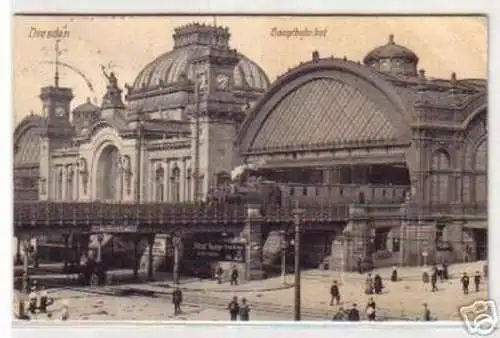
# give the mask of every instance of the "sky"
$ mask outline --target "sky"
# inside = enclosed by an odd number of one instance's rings
[[[475,17],[281,17],[277,16],[255,17],[248,16],[186,17],[175,16],[151,17],[42,17],[30,17],[16,16],[14,20],[13,35],[13,122],[14,126],[30,113],[41,114],[42,106],[38,97],[41,87],[54,84],[54,65],[49,63],[55,59],[55,38],[42,36],[41,32],[58,29],[67,33],[61,40],[61,61],[69,64],[80,71],[92,84],[94,92],[89,89],[82,77],[75,72],[64,68],[60,72],[60,86],[71,87],[75,96],[72,107],[85,102],[87,98],[97,98],[99,105],[107,83],[99,66],[111,64],[122,88],[125,83],[131,84],[142,68],[158,56],[172,49],[173,43],[172,35],[176,27],[195,22],[228,27],[231,34],[230,45],[260,65],[272,82],[276,77],[304,61],[310,60],[312,51],[318,50],[321,56],[345,57],[354,61],[361,61],[370,50],[386,43],[390,34],[394,34],[396,43],[412,49],[420,57],[419,68],[426,69],[426,75],[431,77],[450,78],[453,71],[460,78],[487,78],[487,19]],[[317,35],[302,38],[278,36],[275,32],[296,29],[322,32]]]

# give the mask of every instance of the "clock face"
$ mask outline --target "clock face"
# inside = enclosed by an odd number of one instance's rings
[[[55,108],[55,114],[57,117],[61,117],[65,115],[66,111],[64,107],[60,107],[60,106]]]
[[[217,83],[217,87],[220,89],[227,89],[229,84],[229,78],[227,75],[223,74],[219,74],[216,79]]]

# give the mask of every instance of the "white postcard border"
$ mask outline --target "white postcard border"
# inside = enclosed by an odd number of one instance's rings
[[[500,134],[497,129],[500,124],[500,96],[495,94],[500,90],[500,30],[500,4],[493,0],[443,0],[439,1],[431,0],[387,0],[382,2],[366,0],[335,1],[331,0],[319,1],[315,0],[303,1],[272,2],[267,0],[238,1],[188,0],[167,2],[163,0],[136,1],[130,0],[71,1],[63,0],[16,0],[12,10],[16,12],[103,13],[107,12],[122,13],[246,13],[278,12],[285,13],[440,13],[487,13],[489,17],[489,80],[491,91],[489,98],[489,204],[489,237],[490,297],[500,305],[500,245],[494,243],[494,238],[500,238],[500,230],[496,225],[500,220],[500,210],[494,203],[500,200],[499,190],[494,187],[500,187],[500,151]],[[362,337],[368,334],[374,337],[421,337],[426,335],[458,338],[469,336],[461,323],[439,322],[429,324],[419,323],[362,323],[354,325],[347,323],[250,323],[246,325],[203,322],[160,326],[153,322],[127,323],[72,323],[56,327],[39,325],[13,329],[14,337],[25,338],[35,335],[39,338],[104,336],[137,337],[181,337],[185,335],[221,337],[225,336],[252,337],[270,337],[280,334],[290,338],[307,335],[311,337],[340,334],[350,337]],[[11,270],[12,192],[12,132],[13,128],[12,85],[12,62],[11,41],[12,17],[8,1],[1,1],[0,7],[3,43],[0,82],[5,121],[0,124],[0,136],[4,145],[0,173],[3,188],[0,192],[0,202],[3,207],[3,223],[8,235],[2,237],[4,241],[0,247],[0,257],[4,273],[0,274],[2,303],[1,324],[6,334],[10,334],[11,324],[11,274],[5,272]]]

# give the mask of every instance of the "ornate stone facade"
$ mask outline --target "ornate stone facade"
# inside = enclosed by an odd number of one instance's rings
[[[279,77],[270,87],[266,76],[259,66],[229,46],[229,31],[222,28],[194,24],[175,29],[174,48],[146,65],[131,85],[124,84],[127,93],[123,102],[120,82],[113,73],[104,72],[108,85],[100,107],[88,102],[70,110],[70,103],[73,97],[71,89],[54,86],[42,88],[43,116],[29,116],[15,129],[15,199],[136,201],[145,202],[183,202],[205,198],[210,188],[240,163],[257,163],[265,176],[282,184],[282,195],[301,204],[339,201],[362,204],[391,204],[404,213],[404,218],[380,224],[369,224],[369,218],[339,227],[322,239],[338,236],[325,252],[331,256],[331,262],[342,256],[345,264],[353,265],[355,255],[381,256],[388,251],[389,262],[420,262],[422,252],[427,250],[429,259],[459,260],[481,258],[486,253],[487,151],[487,88],[485,80],[457,79],[454,73],[448,79],[433,79],[418,70],[418,57],[414,52],[396,44],[392,35],[388,43],[368,53],[363,64],[344,59],[320,57],[319,53]],[[348,234],[353,227],[364,236]],[[343,246],[342,255],[331,251]]]

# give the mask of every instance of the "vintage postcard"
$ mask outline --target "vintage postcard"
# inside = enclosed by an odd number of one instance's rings
[[[497,321],[495,303],[488,302],[487,129],[487,21],[485,17],[274,16],[19,16],[14,17],[14,240],[14,319],[58,322],[62,320],[245,321],[425,321],[442,320],[465,321],[471,331],[493,329]]]

